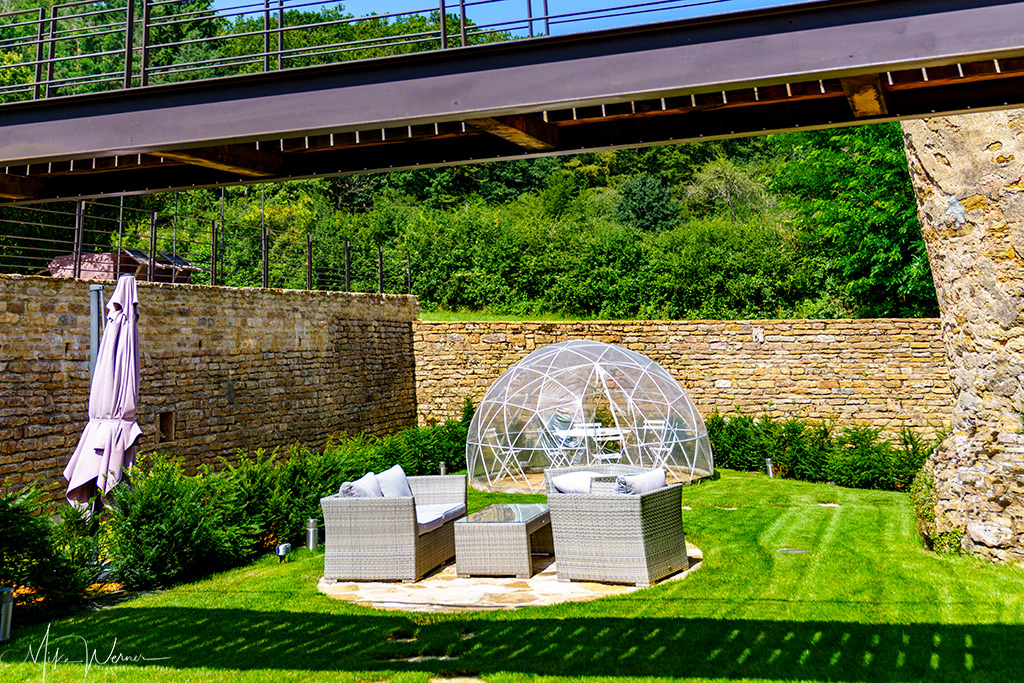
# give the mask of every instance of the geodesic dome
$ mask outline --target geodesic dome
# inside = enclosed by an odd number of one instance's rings
[[[477,486],[538,488],[539,477],[529,476],[550,467],[614,463],[666,468],[671,479],[687,482],[713,474],[713,456],[703,419],[681,386],[666,370],[647,357],[622,347],[590,340],[574,340],[541,348],[511,366],[490,386],[476,410],[467,435],[467,467],[470,478]]]

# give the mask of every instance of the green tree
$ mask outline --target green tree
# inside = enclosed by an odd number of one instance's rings
[[[658,178],[649,174],[644,173],[630,178],[620,186],[621,197],[616,212],[616,216],[621,224],[636,227],[644,230],[657,231],[671,226],[678,218],[679,208],[671,190]]]
[[[781,195],[781,201],[807,232],[808,250],[827,255],[824,265],[825,276],[840,284],[841,294],[858,315],[873,317],[938,315],[937,300],[918,220],[899,126],[893,123],[833,130],[779,135],[774,142],[786,155],[774,174],[773,189]]]

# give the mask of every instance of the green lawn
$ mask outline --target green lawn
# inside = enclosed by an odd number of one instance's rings
[[[989,565],[972,558],[938,556],[921,549],[905,495],[768,479],[762,475],[722,471],[720,479],[684,490],[686,528],[692,541],[705,551],[704,565],[685,580],[594,602],[494,613],[423,615],[378,611],[328,599],[315,590],[323,555],[300,550],[284,565],[269,557],[247,568],[49,624],[49,665],[45,681],[384,681],[426,682],[429,678],[470,676],[496,683],[531,680],[679,680],[990,681],[1004,683],[1024,678],[1024,571],[1015,567]],[[44,642],[45,626],[18,629],[0,668],[0,681],[43,681],[43,664],[17,664]],[[76,665],[60,659],[82,659],[87,647],[101,663],[109,656],[167,658],[149,663]],[[472,492],[470,506],[477,508],[504,497]],[[806,549],[807,553],[779,553],[780,548]],[[424,655],[451,659],[405,660]]]

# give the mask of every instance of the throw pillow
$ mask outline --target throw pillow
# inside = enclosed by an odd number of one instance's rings
[[[626,494],[642,494],[662,488],[666,485],[666,473],[664,469],[654,469],[636,475],[620,476],[616,479],[616,492]]]
[[[384,497],[412,497],[413,495],[407,479],[403,469],[400,465],[396,465],[391,468],[376,475],[377,481],[383,493]]]
[[[375,476],[372,472],[368,472],[361,478],[353,482],[344,482],[338,492],[345,497],[383,497],[382,491]]]
[[[558,492],[584,494],[590,493],[592,480],[593,477],[600,476],[598,473],[587,471],[577,471],[563,474],[556,476],[551,479],[551,484]]]

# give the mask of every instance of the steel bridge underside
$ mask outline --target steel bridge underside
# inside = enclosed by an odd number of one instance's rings
[[[861,1],[819,3],[560,37],[545,37],[325,66],[3,105],[0,109],[0,203],[22,203],[417,168],[848,125],[1024,105],[1024,2],[923,0]]]

